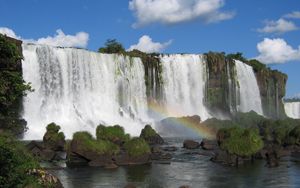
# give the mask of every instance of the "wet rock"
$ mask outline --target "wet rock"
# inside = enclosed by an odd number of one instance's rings
[[[178,150],[178,148],[174,146],[169,146],[167,147],[163,147],[162,150],[165,151],[170,152],[174,152]]]
[[[202,149],[207,150],[214,150],[218,148],[219,147],[217,142],[218,141],[214,140],[203,139],[200,145],[202,148]]]
[[[183,185],[178,188],[191,188],[191,187],[187,185]]]
[[[198,142],[191,140],[185,140],[183,144],[183,148],[190,149],[196,149],[200,147],[200,144]]]
[[[269,150],[266,154],[266,158],[267,162],[266,166],[270,168],[278,167],[279,165],[279,158],[277,152],[274,150]]]
[[[157,133],[150,125],[146,125],[142,130],[140,136],[140,138],[143,138],[148,144],[153,145],[160,145],[164,143],[164,141],[160,135],[158,134]]]
[[[119,167],[116,165],[117,164],[112,163],[111,164],[107,164],[103,167],[106,169],[115,169]]]

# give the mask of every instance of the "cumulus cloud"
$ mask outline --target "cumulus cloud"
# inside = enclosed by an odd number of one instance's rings
[[[133,27],[139,27],[147,25],[156,22],[166,24],[172,24],[189,21],[195,19],[199,18],[205,22],[216,22],[233,18],[235,13],[231,12],[221,12],[220,9],[225,5],[225,0],[131,0],[129,3],[129,9],[135,13],[133,14],[137,17],[137,22],[133,24]]]
[[[172,43],[172,40],[168,40],[170,41],[164,43],[154,42],[151,40],[153,39],[148,36],[149,35],[145,35],[140,38],[138,43],[130,46],[131,47],[127,50],[130,51],[134,49],[135,49],[148,53],[156,52],[160,52],[162,51]]]
[[[296,19],[300,19],[300,11],[294,11],[294,12],[284,15],[285,18],[291,18]]]
[[[44,38],[40,38],[36,40],[31,40],[33,39],[27,40],[25,38],[25,41],[40,44],[44,44],[53,46],[70,47],[86,47],[88,43],[89,38],[89,34],[84,32],[79,32],[74,35],[66,35],[61,29],[57,29],[59,30],[56,30],[56,34],[53,36],[48,36]]]
[[[283,39],[279,38],[273,39],[265,38],[263,41],[257,44],[257,49],[260,54],[259,55],[259,56],[255,58],[267,64],[284,63],[295,60],[300,60],[300,46],[296,49],[295,49],[291,46]]]
[[[38,40],[32,39],[25,39],[16,35],[14,31],[8,28],[2,27],[0,29],[0,33],[5,34],[8,36],[22,40],[25,42],[27,42],[39,44],[44,44],[53,46],[70,47],[81,47],[85,48],[87,46],[89,38],[89,34],[84,32],[79,32],[74,35],[67,35],[60,29],[57,30],[55,35],[53,36],[49,36],[42,38],[36,39]]]
[[[288,21],[284,19],[280,18],[279,20],[275,21],[266,21],[265,24],[266,24],[265,27],[259,29],[256,31],[263,33],[275,33],[280,34],[291,31],[297,30],[298,28],[292,21]]]
[[[7,36],[18,39],[20,39],[20,38],[18,35],[17,37],[15,33],[12,29],[5,27],[0,27],[0,33]]]

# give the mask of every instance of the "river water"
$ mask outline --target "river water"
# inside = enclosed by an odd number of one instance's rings
[[[138,187],[143,188],[177,188],[182,185],[187,185],[193,188],[207,187],[210,188],[219,188],[227,187],[234,188],[273,187],[300,187],[300,163],[294,161],[287,158],[281,160],[279,168],[269,168],[265,167],[265,161],[257,161],[253,164],[248,164],[239,168],[222,166],[222,165],[211,162],[209,157],[205,155],[195,154],[189,154],[192,152],[198,153],[205,152],[201,150],[186,150],[181,148],[183,139],[167,139],[169,145],[178,147],[178,150],[173,154],[173,158],[170,164],[161,164],[155,163],[148,165],[125,167],[119,167],[118,169],[110,170],[89,167],[83,168],[65,168],[61,170],[54,170],[53,173],[59,177],[65,188],[118,188],[122,188],[128,183],[132,183]]]

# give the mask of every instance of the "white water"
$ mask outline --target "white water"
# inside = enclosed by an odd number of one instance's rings
[[[284,105],[285,111],[288,117],[296,119],[300,119],[300,102],[285,102]]]
[[[238,111],[243,112],[248,112],[252,110],[256,112],[261,115],[263,115],[262,105],[261,100],[260,93],[256,78],[252,67],[240,61],[236,60],[235,59],[235,63],[237,72],[238,84],[239,88],[240,104],[238,107]]]
[[[206,63],[201,55],[178,55],[167,55],[161,56],[161,60],[163,68],[163,80],[164,86],[163,90],[164,94],[164,102],[165,106],[168,116],[178,116],[195,115],[195,114],[200,116],[202,120],[206,120],[210,117],[203,103],[204,99],[206,76]]]
[[[54,122],[62,126],[62,131],[66,134],[67,138],[71,138],[73,133],[80,130],[85,130],[94,133],[96,126],[100,123],[111,125],[118,124],[122,125],[128,133],[135,135],[139,134],[141,129],[149,119],[147,115],[147,107],[146,90],[144,80],[144,70],[142,62],[139,58],[126,58],[120,55],[111,55],[95,53],[80,49],[64,48],[60,48],[37,45],[30,45],[24,44],[23,47],[24,62],[22,63],[24,80],[31,83],[35,91],[29,94],[24,100],[24,111],[23,118],[27,121],[29,129],[25,136],[25,139],[41,139],[45,131],[45,126],[50,123]]]

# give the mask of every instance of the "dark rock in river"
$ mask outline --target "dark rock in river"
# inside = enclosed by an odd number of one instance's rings
[[[114,160],[117,165],[119,166],[134,165],[138,165],[150,163],[150,154],[146,154],[138,156],[131,156],[127,153],[125,152],[121,152],[121,153],[116,156],[115,156]]]
[[[200,147],[200,144],[198,142],[191,140],[185,140],[183,144],[183,148],[190,149],[196,149]]]
[[[213,140],[203,139],[200,145],[202,148],[202,149],[207,150],[213,150],[218,149],[219,145],[218,147],[218,144],[216,140]]]
[[[152,145],[159,144],[163,144],[164,142],[164,141],[160,135],[158,134],[157,133],[150,125],[146,125],[142,130],[140,136],[140,138],[143,138],[148,144]]]

